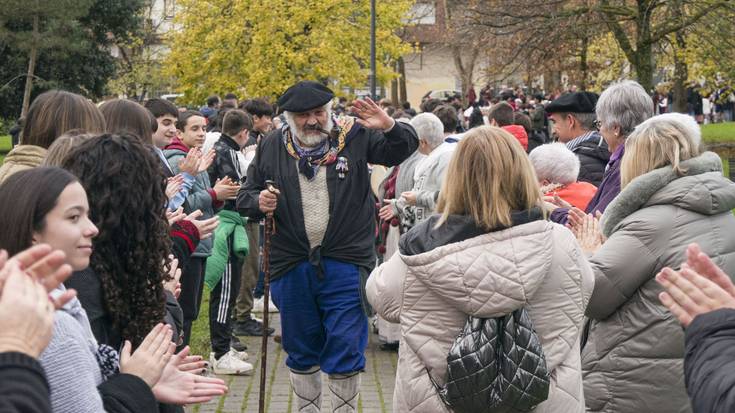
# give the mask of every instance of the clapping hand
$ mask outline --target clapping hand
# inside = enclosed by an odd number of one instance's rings
[[[186,157],[179,162],[179,170],[183,173],[187,173],[195,177],[200,171],[200,166],[202,162],[202,156],[201,151],[197,148],[193,148],[187,153]]]
[[[394,217],[394,213],[392,204],[391,200],[385,200],[386,204],[386,205],[382,206],[379,211],[379,215],[380,219],[384,221],[388,221],[390,220]]]
[[[165,367],[163,373],[157,383],[153,386],[152,390],[156,398],[159,402],[171,404],[182,405],[208,402],[214,397],[224,395],[227,391],[227,387],[223,380],[216,378],[204,377],[185,370],[189,364],[189,347],[187,346],[180,352],[172,357]]]
[[[592,216],[591,214],[585,215],[580,225],[573,226],[572,230],[580,245],[583,251],[588,254],[594,254],[606,240],[601,231],[599,222],[601,215],[598,211],[597,216]]]
[[[181,270],[178,265],[179,264],[178,260],[173,255],[169,255],[170,262],[170,266],[169,271],[170,280],[164,282],[164,288],[173,294],[177,300],[181,292],[181,283],[180,285]]]
[[[216,153],[214,149],[210,149],[207,153],[202,155],[201,158],[198,171],[200,173],[208,170],[208,169],[211,165],[216,157]]]
[[[218,201],[232,200],[237,198],[240,187],[238,184],[233,182],[229,176],[225,176],[224,178],[217,180],[213,188],[216,195]]]
[[[9,259],[6,251],[0,251],[0,269],[14,261],[19,268],[36,280],[49,292],[55,289],[72,274],[72,268],[66,262],[66,257],[63,251],[57,250],[53,250],[49,245],[43,244],[39,244],[22,251]],[[63,294],[52,300],[56,309],[60,308],[73,298],[76,294],[74,290],[67,290]],[[0,272],[0,291],[3,289],[4,283],[9,273]]]
[[[186,214],[183,211],[183,207],[180,207],[174,211],[167,210],[166,215],[169,225],[173,225],[173,224],[182,220],[186,218]]]
[[[708,256],[701,251],[698,245],[692,243],[687,250],[687,262],[683,264],[680,272],[667,267],[657,274],[656,280],[667,290],[659,294],[659,299],[677,318],[684,327],[688,327],[696,316],[722,308],[735,308],[735,287],[727,274],[714,264]]]
[[[405,192],[401,193],[400,197],[404,199],[407,205],[415,206],[417,201],[417,199],[416,192],[406,191],[408,192]]]
[[[159,380],[175,349],[175,345],[171,341],[173,333],[170,326],[165,324],[159,323],[149,333],[135,352],[131,352],[132,344],[126,340],[124,345],[120,354],[120,372],[130,374],[137,376],[147,383],[152,388]]]
[[[198,229],[199,235],[200,240],[205,239],[211,237],[218,225],[219,221],[219,217],[215,215],[211,218],[204,220],[197,219],[203,214],[201,210],[196,210],[189,215],[185,217],[185,220],[189,221]]]
[[[173,177],[168,178],[165,192],[168,199],[171,199],[179,192],[184,181],[183,175],[179,174]]]
[[[4,281],[4,287],[0,293],[0,353],[9,352],[20,352],[37,359],[51,340],[54,314],[54,304],[50,299],[46,290],[39,282],[22,271],[17,261],[12,261],[5,263],[0,271],[0,276]]]

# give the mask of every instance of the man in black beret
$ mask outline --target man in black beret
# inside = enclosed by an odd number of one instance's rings
[[[596,128],[595,106],[598,98],[597,94],[590,92],[576,92],[564,94],[547,105],[546,111],[553,122],[553,133],[559,141],[566,144],[568,148],[576,154],[580,161],[580,171],[577,180],[591,183],[596,186],[600,185],[610,154],[606,143]]]
[[[321,408],[321,369],[329,375],[332,412],[356,412],[361,372],[365,366],[364,354],[368,339],[367,303],[364,298],[364,284],[374,264],[375,207],[370,188],[369,164],[396,166],[410,156],[418,147],[418,137],[410,125],[396,122],[370,99],[354,101],[354,111],[358,117],[332,117],[331,105],[334,95],[330,89],[318,82],[302,81],[290,87],[278,100],[277,104],[284,112],[285,124],[265,137],[259,144],[254,161],[249,165],[246,183],[240,191],[237,202],[239,213],[258,220],[267,213],[274,212],[276,230],[271,243],[270,259],[272,298],[280,312],[283,348],[289,354],[286,363],[291,370],[291,380],[299,412],[319,412]],[[279,190],[277,195],[266,190],[266,180],[273,180]]]

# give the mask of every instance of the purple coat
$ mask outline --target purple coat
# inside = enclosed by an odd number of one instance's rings
[[[604,213],[605,209],[620,192],[620,166],[622,157],[624,153],[624,142],[612,154],[609,161],[601,183],[596,193],[589,203],[585,212],[594,214],[597,211]],[[550,218],[552,221],[563,225],[567,223],[569,209],[565,208],[558,208],[552,212]]]

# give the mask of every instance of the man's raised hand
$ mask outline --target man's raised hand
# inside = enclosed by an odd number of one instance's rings
[[[369,98],[355,100],[353,104],[354,112],[358,117],[357,122],[366,128],[386,131],[392,128],[396,121],[390,117],[390,116],[371,99]]]

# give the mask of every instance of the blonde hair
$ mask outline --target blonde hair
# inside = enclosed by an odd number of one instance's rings
[[[441,226],[447,219],[449,215],[469,215],[477,225],[489,230],[512,226],[511,212],[529,210],[541,204],[540,189],[532,164],[517,139],[503,129],[490,126],[484,126],[471,129],[460,142],[449,164],[437,204],[437,212],[442,214],[436,226]]]
[[[91,134],[83,133],[83,131],[77,129],[68,132],[62,135],[55,140],[48,149],[46,156],[40,166],[52,166],[61,167],[70,152],[88,139],[90,139],[95,135]]]
[[[627,139],[625,145],[625,153],[621,162],[621,188],[625,187],[635,178],[656,169],[670,165],[679,176],[686,174],[686,170],[680,166],[681,162],[700,155],[698,136],[692,132],[692,127],[684,118],[660,115],[651,118],[637,126]]]

